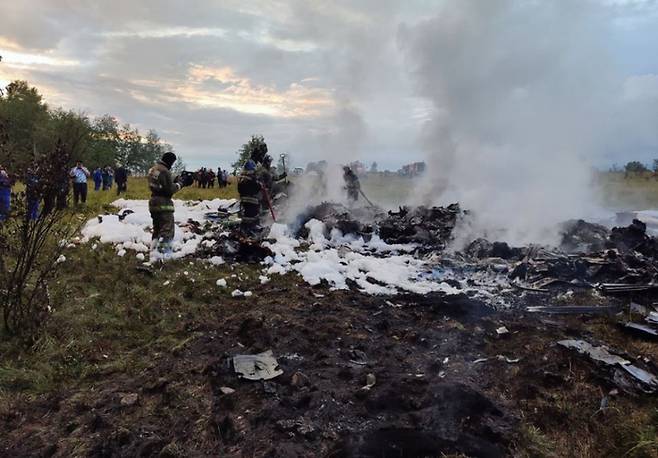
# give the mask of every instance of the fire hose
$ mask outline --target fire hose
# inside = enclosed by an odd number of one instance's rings
[[[362,196],[368,203],[371,207],[376,207],[367,197],[361,189],[362,188],[359,188],[359,192]]]
[[[276,223],[276,218],[269,193],[266,187],[261,184],[261,189],[265,198],[272,216],[274,222],[275,221]]]

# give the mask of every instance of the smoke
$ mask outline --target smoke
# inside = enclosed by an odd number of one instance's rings
[[[443,204],[456,201],[473,212],[468,237],[491,236],[513,243],[553,243],[558,236],[553,224],[571,218],[589,216],[596,208],[596,191],[591,182],[592,165],[613,145],[621,144],[612,135],[621,132],[619,117],[638,116],[625,102],[624,81],[610,49],[612,18],[603,4],[586,1],[557,2],[502,0],[460,0],[445,2],[437,15],[411,26],[405,24],[399,28],[398,39],[420,94],[433,102],[433,110],[424,129],[422,144],[427,153],[428,172],[416,193],[423,204]],[[633,136],[633,131],[623,131],[624,136]]]

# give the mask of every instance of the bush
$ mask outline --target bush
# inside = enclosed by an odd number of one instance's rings
[[[79,229],[73,215],[65,210],[68,191],[68,176],[67,172],[70,156],[59,141],[53,152],[40,156],[38,164],[15,177],[25,184],[25,191],[13,196],[12,209],[8,219],[0,224],[0,308],[2,312],[4,329],[8,335],[21,335],[30,339],[36,337],[37,330],[46,318],[52,306],[47,285],[57,273],[57,263],[67,242]],[[6,152],[0,143],[0,162]]]

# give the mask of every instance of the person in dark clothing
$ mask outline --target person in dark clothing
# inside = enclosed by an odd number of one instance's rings
[[[39,204],[40,200],[39,184],[39,180],[34,170],[29,168],[26,175],[26,189],[27,211],[27,217],[31,220],[36,220],[39,215]]]
[[[12,183],[10,178],[4,167],[0,165],[0,222],[4,221],[9,218],[11,207],[11,191]]]
[[[148,181],[151,192],[151,197],[149,201],[149,210],[152,218],[153,226],[152,240],[154,244],[152,248],[164,256],[164,260],[170,257],[173,249],[172,244],[175,232],[174,208],[173,195],[181,189],[184,183],[180,182],[178,177],[174,180],[170,170],[176,160],[175,153],[167,152],[162,156],[161,160],[150,169],[148,173]]]
[[[56,207],[59,211],[68,207],[68,197],[70,188],[69,179],[62,179],[60,185],[58,193],[56,199]]]
[[[108,165],[109,166],[105,166],[102,170],[102,189],[105,191],[111,189],[112,185],[113,177],[113,172],[112,168]]]
[[[107,188],[109,191],[112,187],[114,182],[114,172],[113,168],[108,165],[106,167],[108,179],[107,177]]]
[[[356,202],[359,198],[360,186],[359,178],[357,176],[349,166],[343,166],[344,173],[343,177],[345,182],[345,188],[347,192],[348,201],[352,202]]]
[[[218,187],[220,188],[224,188],[226,185],[222,169],[220,168],[222,167],[218,167],[217,171],[217,175]]]
[[[94,191],[99,191],[101,188],[103,180],[103,173],[100,167],[97,167],[94,171],[92,175],[92,176],[94,183]]]
[[[240,198],[241,210],[240,208],[241,224],[242,230],[250,234],[254,233],[258,228],[260,220],[261,205],[260,201],[261,193],[261,186],[257,179],[256,172],[256,165],[253,160],[248,160],[245,165],[241,175],[238,181],[238,191]]]
[[[123,166],[119,166],[115,171],[115,179],[117,186],[117,195],[119,195],[123,192],[127,192],[127,180],[128,176],[127,171]]]
[[[213,170],[211,169],[210,168],[207,172],[208,180],[208,188],[214,188],[215,178],[215,174]]]
[[[86,204],[87,192],[87,180],[90,175],[89,171],[83,165],[81,161],[77,161],[75,167],[69,172],[69,176],[73,179],[73,184],[74,204],[77,205],[81,202],[82,204]]]

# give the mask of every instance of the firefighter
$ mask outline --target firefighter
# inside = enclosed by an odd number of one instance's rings
[[[240,211],[241,221],[241,226],[244,232],[252,234],[258,229],[260,220],[259,216],[261,209],[261,185],[258,181],[256,174],[256,163],[252,160],[248,160],[245,164],[241,175],[238,181],[238,191],[240,198],[241,207]]]
[[[344,173],[343,177],[345,182],[345,188],[347,191],[348,202],[355,202],[359,199],[360,185],[359,179],[357,176],[349,166],[343,166]]]
[[[152,219],[153,224],[152,243],[152,250],[161,254],[165,259],[171,256],[172,250],[172,243],[174,236],[175,229],[174,214],[174,205],[172,196],[182,188],[184,184],[180,181],[179,177],[173,178],[170,170],[176,160],[176,155],[171,152],[167,152],[162,156],[161,160],[152,167],[148,173],[148,181],[151,192],[151,197],[149,201],[149,209]]]

